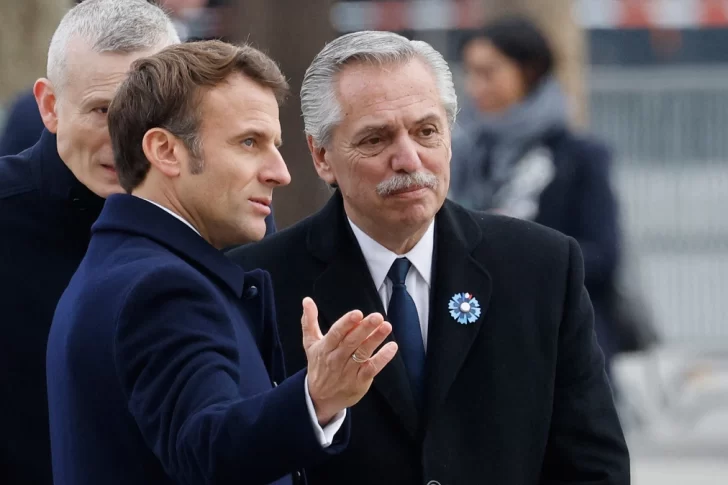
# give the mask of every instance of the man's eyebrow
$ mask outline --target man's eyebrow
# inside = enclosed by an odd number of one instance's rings
[[[355,132],[355,137],[359,137],[365,135],[376,133],[389,131],[391,129],[391,125],[387,123],[379,123],[377,124],[372,124],[363,126],[363,127]]]
[[[112,100],[113,96],[109,95],[92,94],[81,99],[81,104],[85,106],[88,105],[106,104],[110,104]]]
[[[419,119],[415,122],[416,125],[420,125],[428,122],[435,123],[441,123],[442,121],[440,116],[434,113],[429,113]]]

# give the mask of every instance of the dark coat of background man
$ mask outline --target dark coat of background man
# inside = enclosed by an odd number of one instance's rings
[[[104,196],[120,190],[116,181],[105,113],[112,93],[132,61],[178,41],[174,26],[161,10],[143,0],[86,0],[84,4],[69,11],[58,27],[50,47],[47,78],[38,81],[31,92],[22,95],[12,109],[0,145],[0,208],[0,326],[4,335],[0,342],[0,427],[4,438],[0,442],[0,484],[51,485],[51,471],[45,367],[46,343],[55,305],[87,249],[91,226],[100,212]],[[266,220],[268,234],[275,232],[275,223],[271,214]]]
[[[516,485],[551,484],[627,485],[630,481],[629,457],[605,372],[603,355],[595,339],[592,306],[584,284],[583,258],[575,240],[531,222],[473,212],[445,199],[450,184],[451,131],[458,105],[449,69],[441,55],[427,44],[384,32],[358,32],[341,37],[323,48],[305,74],[301,95],[304,120],[315,167],[322,180],[339,188],[321,212],[259,243],[230,252],[231,259],[271,272],[281,339],[288,369],[304,368],[306,360],[297,343],[301,340],[296,303],[309,294],[319,303],[323,329],[351,308],[386,313],[399,349],[394,361],[374,380],[374,390],[352,409],[351,443],[345,451],[308,473],[312,485],[369,485],[374,483],[466,485],[486,483]]]
[[[72,485],[120,483],[252,485],[306,483],[301,468],[317,465],[346,447],[351,422],[347,410],[367,392],[376,374],[394,357],[398,345],[389,342],[374,354],[392,329],[380,314],[347,313],[323,336],[319,329],[316,303],[303,298],[301,346],[310,364],[288,378],[284,368],[269,275],[259,270],[246,271],[223,255],[223,248],[264,238],[274,188],[290,183],[290,176],[278,148],[281,142],[279,104],[289,91],[288,83],[273,60],[252,47],[209,41],[175,45],[134,63],[109,108],[108,122],[120,185],[126,193],[109,196],[95,225],[87,252],[59,301],[50,331],[47,355],[48,393],[54,485]],[[366,366],[353,363],[351,355],[367,360]]]
[[[48,54],[47,78],[36,81],[33,91],[45,129],[36,145],[19,155],[0,158],[0,306],[3,337],[0,341],[0,426],[3,438],[0,442],[0,484],[47,485],[52,484],[46,389],[45,356],[48,333],[56,304],[87,249],[91,226],[99,214],[105,197],[121,190],[118,183],[106,121],[106,111],[112,95],[132,61],[178,41],[174,27],[161,9],[143,0],[87,0],[69,11],[59,25],[52,39]]]

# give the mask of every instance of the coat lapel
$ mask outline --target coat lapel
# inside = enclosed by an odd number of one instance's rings
[[[337,192],[313,222],[308,240],[309,250],[318,258],[329,264],[314,284],[313,295],[321,316],[321,330],[325,333],[335,321],[351,310],[358,309],[366,315],[375,312],[386,314],[364,258],[346,218],[340,194]],[[414,437],[418,434],[419,418],[402,358],[397,354],[391,363],[382,370],[374,380],[373,387],[384,397],[405,427]]]
[[[486,269],[471,255],[482,238],[480,227],[469,212],[447,201],[436,217],[436,231],[431,294],[427,361],[426,366],[428,415],[431,416],[444,400],[451,386],[468,355],[473,342],[483,326],[487,324],[487,311],[492,289],[491,279]],[[448,305],[453,296],[460,293],[469,293],[478,300],[481,311],[480,317],[472,323],[462,324],[458,322],[451,316]]]

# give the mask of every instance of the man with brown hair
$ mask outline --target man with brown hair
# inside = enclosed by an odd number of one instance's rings
[[[47,361],[52,450],[55,484],[209,483],[288,484],[306,468],[342,450],[348,441],[348,408],[367,392],[375,375],[394,357],[396,344],[387,344],[374,353],[392,329],[380,314],[347,313],[323,336],[319,330],[316,306],[310,298],[303,299],[302,339],[309,366],[286,380],[277,329],[270,277],[260,270],[247,272],[223,256],[221,248],[263,238],[273,189],[291,180],[277,147],[281,144],[278,104],[289,88],[275,63],[256,49],[210,41],[173,46],[133,64],[110,106],[108,120],[120,184],[127,193],[110,195],[93,230],[88,252],[58,304],[49,339]],[[352,354],[367,364],[355,363]]]

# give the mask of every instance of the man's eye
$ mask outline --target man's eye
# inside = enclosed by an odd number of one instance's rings
[[[244,146],[253,147],[255,144],[255,140],[252,138],[248,138],[243,141]]]

